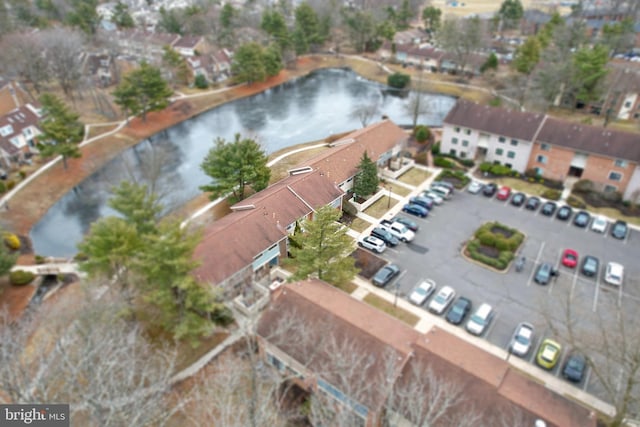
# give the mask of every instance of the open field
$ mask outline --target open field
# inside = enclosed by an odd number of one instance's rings
[[[490,14],[498,11],[503,0],[460,0],[456,1],[446,0],[432,0],[431,5],[441,9],[444,15],[465,16],[473,14]],[[559,7],[560,1],[547,0],[521,0],[524,9],[533,8],[537,8],[546,9],[558,6],[558,11],[562,14],[568,13],[570,9],[566,7]],[[452,4],[458,4],[454,7]]]

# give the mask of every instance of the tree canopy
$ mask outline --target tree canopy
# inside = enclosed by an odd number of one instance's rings
[[[163,79],[159,69],[150,65],[146,62],[142,62],[140,67],[126,75],[113,93],[116,102],[126,113],[129,112],[135,115],[141,114],[144,122],[148,111],[158,111],[164,109],[169,103],[169,98],[172,94],[172,90],[168,87],[167,82]]]
[[[242,138],[241,134],[236,134],[234,141],[228,142],[221,138],[216,139],[214,148],[210,149],[201,166],[202,171],[213,179],[212,183],[200,187],[204,191],[211,192],[210,198],[212,199],[231,193],[231,198],[235,201],[244,199],[247,185],[255,191],[260,191],[267,187],[272,172],[267,165],[267,157],[264,151],[255,140],[248,138]]]
[[[520,0],[504,0],[500,8],[498,13],[503,21],[503,25],[507,27],[512,27],[516,25],[523,16],[524,12],[523,6]]]
[[[291,279],[296,280],[303,280],[309,277],[316,277],[329,283],[336,285],[344,284],[352,280],[358,270],[355,266],[355,259],[350,255],[354,248],[353,239],[347,235],[347,228],[337,222],[341,215],[340,211],[330,206],[324,206],[315,212],[313,220],[305,220],[302,224],[303,233],[296,238],[300,247],[291,246],[292,262],[297,268]]]
[[[82,124],[78,119],[79,115],[73,112],[57,97],[51,94],[45,93],[40,98],[43,110],[44,118],[40,123],[40,127],[43,133],[40,137],[41,143],[37,145],[42,156],[46,157],[54,155],[58,155],[62,156],[64,167],[67,170],[67,158],[77,158],[81,157],[81,153],[78,144],[82,141],[84,133],[84,128]]]
[[[374,193],[377,191],[379,182],[378,175],[377,165],[369,158],[368,153],[364,151],[357,169],[359,170],[356,172],[353,188],[353,192],[360,197],[365,197]]]
[[[440,26],[442,13],[441,9],[431,6],[429,6],[422,10],[422,19],[427,29],[433,31],[437,30]]]
[[[120,28],[132,28],[136,25],[134,21],[128,10],[128,6],[119,0],[115,5],[113,15],[111,19],[114,24],[115,24]]]
[[[537,37],[529,37],[516,51],[511,65],[518,72],[526,75],[530,75],[540,60],[541,45]]]

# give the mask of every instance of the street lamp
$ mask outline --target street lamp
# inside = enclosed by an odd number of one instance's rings
[[[390,209],[390,204],[392,189],[391,184],[387,184],[387,188],[389,192],[388,197],[388,204],[387,209]]]

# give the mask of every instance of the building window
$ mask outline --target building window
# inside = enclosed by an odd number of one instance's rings
[[[543,151],[550,151],[550,147],[549,144],[547,144],[543,143],[542,145],[541,143],[540,149]]]
[[[449,154],[453,156],[456,156],[457,153],[455,149],[450,149]]]
[[[510,169],[512,169],[512,164],[510,163],[504,163],[506,164],[504,165]]]
[[[462,146],[464,147],[468,147],[469,145],[469,141],[467,140],[463,140],[462,142]]]
[[[625,168],[628,166],[628,162],[624,160],[618,159],[616,160],[615,161],[615,165],[616,167]]]
[[[458,138],[452,138],[452,141],[451,139],[452,144],[458,144]]]
[[[471,130],[469,129],[465,129],[465,133],[466,135],[470,135],[471,134]]]
[[[605,185],[604,190],[604,192],[608,193],[612,193],[617,191],[619,189],[615,186],[611,185]]]
[[[622,174],[618,172],[612,171],[609,174],[608,179],[610,180],[619,182],[622,178]]]
[[[500,136],[498,139],[500,143],[505,143],[506,140],[505,137]]]
[[[624,106],[625,108],[629,108],[631,107],[631,103],[632,102],[629,101],[625,102]]]
[[[269,353],[266,354],[268,363],[275,367],[278,371],[282,372],[285,368],[285,366],[283,362],[273,355]]]
[[[495,150],[495,154],[497,155],[501,155],[503,154],[503,150],[502,148],[498,148]]]
[[[466,158],[466,152],[462,151],[459,153],[459,157],[463,159]]]
[[[515,158],[516,154],[514,151],[508,151],[507,156],[508,158],[513,159]]]
[[[514,139],[512,139],[510,143],[512,146],[516,146],[518,145],[518,141]]]
[[[543,176],[544,172],[544,169],[537,167],[533,169],[535,170],[535,172],[537,177]]]
[[[547,157],[543,155],[538,155],[536,158],[536,162],[543,164],[546,164],[547,162]]]
[[[457,134],[458,133],[460,132],[460,127],[455,127],[454,130]]]

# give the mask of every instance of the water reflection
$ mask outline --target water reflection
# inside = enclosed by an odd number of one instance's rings
[[[236,133],[256,138],[269,154],[283,148],[362,127],[353,110],[364,103],[379,102],[379,116],[386,115],[398,124],[410,124],[412,120],[407,111],[408,98],[405,92],[389,91],[387,87],[361,78],[351,71],[340,69],[320,71],[269,90],[261,94],[229,103],[166,130],[122,153],[67,194],[53,206],[31,232],[36,253],[43,255],[68,256],[76,253],[76,245],[97,218],[115,213],[106,204],[110,189],[124,179],[146,183],[162,196],[162,203],[169,209],[182,204],[200,193],[199,187],[210,180],[200,169],[200,164],[218,137],[231,141]],[[438,125],[456,101],[452,97],[426,94],[426,98],[432,107],[428,113],[419,118],[419,123]]]

